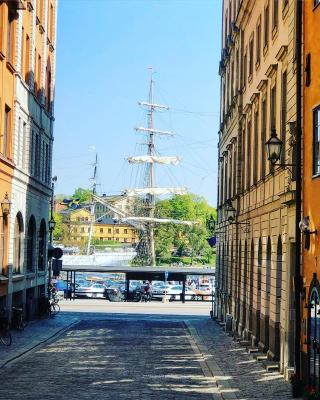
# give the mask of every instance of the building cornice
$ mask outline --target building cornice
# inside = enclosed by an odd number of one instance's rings
[[[281,62],[287,54],[288,52],[288,46],[284,45],[282,45],[279,50],[277,54],[276,55],[276,59]]]
[[[270,64],[270,65],[267,70],[265,74],[268,78],[270,78],[276,73],[278,66],[278,64]]]
[[[262,79],[259,83],[257,87],[260,92],[264,90],[267,86],[268,81],[266,79]]]

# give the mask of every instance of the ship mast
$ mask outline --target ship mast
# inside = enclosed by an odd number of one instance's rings
[[[153,71],[151,68],[150,85],[149,95],[148,114],[148,127],[149,131],[148,150],[148,155],[153,157],[154,153],[154,131],[153,133],[154,125],[154,111],[155,107],[153,101],[153,87],[154,83],[153,78]],[[148,226],[148,253],[151,266],[155,266],[156,262],[155,257],[154,229],[154,224],[150,223]],[[155,196],[150,193],[146,195],[146,200],[145,205],[148,217],[154,218],[155,204]],[[147,170],[149,175],[147,179],[149,188],[153,188],[155,186],[154,177],[154,163],[149,163]]]
[[[91,254],[90,253],[91,244],[93,233],[93,227],[95,220],[95,205],[96,201],[95,200],[97,182],[96,184],[97,169],[98,161],[98,156],[96,152],[95,161],[93,164],[94,170],[93,177],[90,179],[93,181],[92,190],[92,202],[90,206],[90,219],[89,232],[87,246],[87,255]]]

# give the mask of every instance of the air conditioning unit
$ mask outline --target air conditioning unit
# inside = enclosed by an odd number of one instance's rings
[[[227,314],[226,317],[226,324],[225,328],[226,332],[228,332],[232,331],[232,324],[233,318],[231,314]]]

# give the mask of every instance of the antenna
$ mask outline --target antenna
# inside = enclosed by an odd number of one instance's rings
[[[97,183],[96,180],[97,175],[98,159],[98,155],[96,151],[95,157],[95,161],[92,165],[93,167],[93,177],[89,179],[93,182],[92,187],[92,202],[90,208],[90,222],[88,239],[87,248],[87,255],[91,254],[90,253],[91,244],[93,231],[93,225],[95,221],[95,206],[96,202],[95,199]]]

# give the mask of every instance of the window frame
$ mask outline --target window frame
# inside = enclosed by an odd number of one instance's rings
[[[315,177],[319,177],[320,175],[320,105],[319,105],[312,110],[312,176]],[[315,161],[316,163],[315,154],[316,150],[315,147],[315,119],[317,114],[318,116],[318,142],[317,140],[318,146],[318,167],[316,171],[315,167]]]

